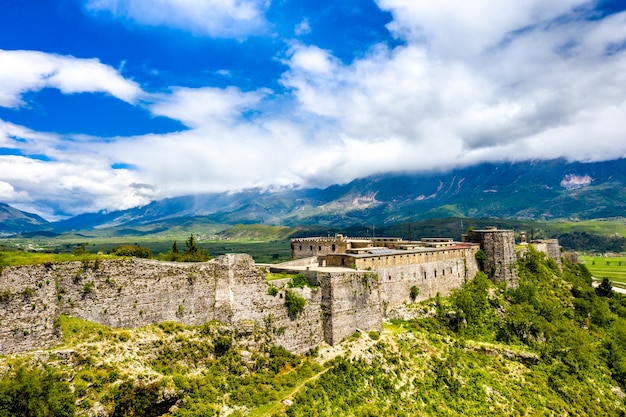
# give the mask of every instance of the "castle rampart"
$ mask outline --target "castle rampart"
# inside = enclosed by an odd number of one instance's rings
[[[320,314],[321,291],[308,288],[291,290],[297,292],[306,299],[305,309],[295,320],[289,317],[283,298],[284,290],[275,296],[268,295],[266,278],[254,265],[252,258],[247,255],[226,255],[205,263],[184,264],[130,259],[106,260],[96,263],[70,262],[46,266],[42,265],[4,268],[0,276],[0,354],[10,353],[51,346],[59,341],[59,333],[54,323],[59,314],[63,314],[115,327],[135,327],[167,321],[174,321],[189,325],[197,325],[214,320],[236,327],[260,326],[265,328],[270,325],[275,343],[295,352],[304,352],[318,345],[324,340],[324,329]]]

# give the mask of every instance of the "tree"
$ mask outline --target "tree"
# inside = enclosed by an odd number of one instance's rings
[[[174,241],[172,247],[171,251],[173,252],[171,253],[177,254],[179,253],[178,246],[177,248],[177,243],[178,242]]]
[[[605,297],[612,297],[613,292],[612,287],[612,286],[609,279],[604,277],[601,283],[595,290],[595,291],[598,296]]]
[[[185,251],[186,254],[196,254],[199,250],[196,243],[196,239],[195,239],[193,234],[191,234],[189,238],[186,240],[186,244],[187,248]]]

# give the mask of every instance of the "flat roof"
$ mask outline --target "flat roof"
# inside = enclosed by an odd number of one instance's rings
[[[473,246],[477,246],[480,244],[469,242],[468,243],[462,242],[455,242],[455,245],[438,248],[428,247],[419,247],[414,249],[404,250],[400,249],[378,248],[371,248],[365,253],[360,253],[356,254],[352,253],[339,253],[329,254],[326,256],[345,256],[362,259],[360,258],[387,256],[404,255],[420,253],[433,253],[450,250],[458,250],[467,249]]]

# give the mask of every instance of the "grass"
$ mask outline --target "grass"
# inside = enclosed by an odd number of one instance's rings
[[[98,259],[102,259],[103,255],[90,254],[76,255],[67,253],[63,254],[45,253],[14,251],[9,251],[5,252],[0,252],[0,266],[40,265],[38,264],[67,262],[89,260]]]
[[[584,263],[594,277],[600,279],[605,278],[609,278],[609,280],[624,283],[626,283],[626,257],[613,257],[591,256],[584,255],[579,257],[580,261]]]
[[[145,237],[129,237],[125,238],[115,237],[110,238],[94,237],[61,237],[45,239],[40,238],[36,239],[14,238],[5,239],[2,254],[8,256],[31,256],[32,261],[23,263],[34,263],[57,262],[74,260],[72,252],[79,244],[86,243],[85,250],[92,254],[101,253],[105,254],[115,247],[125,245],[135,245],[145,248],[150,249],[155,257],[160,253],[170,251],[175,240],[181,252],[185,247],[185,242],[188,236],[162,237],[157,236]],[[290,245],[288,240],[257,241],[243,240],[214,240],[198,239],[197,246],[201,249],[208,251],[209,255],[214,257],[230,253],[245,253],[250,255],[259,263],[276,263],[291,260]],[[27,255],[23,255],[24,251],[31,252]],[[33,255],[39,254],[41,258]]]

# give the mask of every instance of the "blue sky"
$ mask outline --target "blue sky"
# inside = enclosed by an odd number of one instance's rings
[[[623,1],[545,0],[511,1],[346,0],[342,2],[267,0],[0,0],[0,201],[53,220],[85,212],[122,209],[177,195],[260,187],[324,186],[382,172],[441,170],[488,161],[562,158],[592,162],[626,156],[626,5]]]

